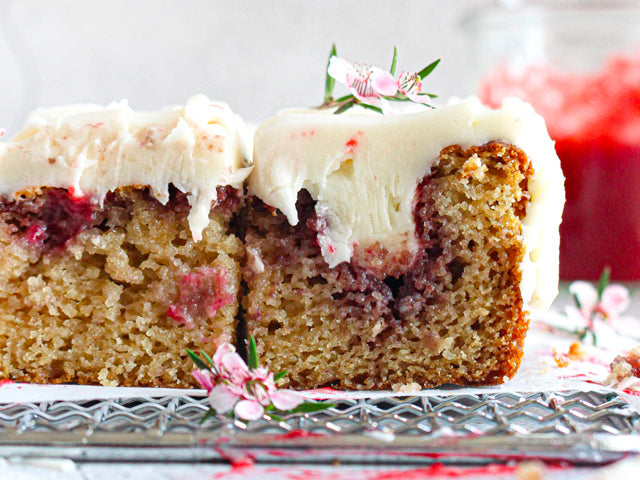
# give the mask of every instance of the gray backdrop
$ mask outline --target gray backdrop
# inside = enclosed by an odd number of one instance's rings
[[[379,64],[388,68],[394,44],[399,48],[399,69],[418,70],[437,57],[443,57],[441,65],[426,83],[427,90],[445,97],[470,94],[474,74],[469,66],[468,39],[459,24],[462,16],[471,9],[487,3],[480,0],[369,1],[219,0],[119,0],[99,1],[73,0],[0,0],[0,125],[15,133],[33,107],[79,102],[107,103],[112,100],[127,98],[134,109],[156,109],[168,104],[182,103],[192,94],[203,92],[212,98],[227,101],[232,108],[252,122],[260,121],[284,107],[316,105],[322,100],[325,62],[332,42],[336,42],[340,54],[348,59]]]

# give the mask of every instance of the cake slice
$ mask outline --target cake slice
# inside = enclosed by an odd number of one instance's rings
[[[0,378],[45,383],[73,382],[109,385],[183,386],[191,383],[192,362],[186,358],[186,348],[212,350],[218,342],[235,342],[240,281],[239,264],[244,255],[243,245],[233,232],[232,218],[244,203],[241,186],[248,172],[241,152],[237,118],[227,106],[198,95],[184,106],[151,113],[132,112],[125,102],[103,107],[88,105],[36,111],[25,127],[11,142],[0,143],[0,243],[3,254],[0,259]]]
[[[531,309],[548,307],[558,291],[558,230],[564,201],[563,178],[558,160],[543,121],[528,105],[515,100],[507,101],[500,110],[489,110],[474,99],[427,111],[391,116],[353,110],[337,116],[330,110],[286,111],[260,125],[254,139],[254,169],[250,177],[246,242],[247,260],[243,274],[249,289],[244,301],[248,331],[256,336],[260,358],[275,371],[288,370],[289,385],[298,388],[332,387],[342,389],[414,389],[444,384],[479,385],[500,383],[513,376],[519,366]]]

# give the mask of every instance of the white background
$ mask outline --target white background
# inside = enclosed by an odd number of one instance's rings
[[[444,60],[425,84],[427,91],[439,94],[442,99],[471,93],[474,78],[469,65],[469,39],[460,25],[461,17],[491,0],[355,1],[233,0],[120,0],[98,1],[76,0],[0,0],[0,125],[14,134],[34,107],[80,102],[105,104],[126,97],[133,109],[157,109],[169,104],[184,103],[192,94],[203,93],[214,99],[226,101],[237,112],[252,122],[261,121],[282,108],[318,105],[322,100],[326,59],[332,42],[337,44],[339,54],[350,60],[372,63],[388,68],[395,44],[399,51],[399,70],[418,71],[439,56]]]

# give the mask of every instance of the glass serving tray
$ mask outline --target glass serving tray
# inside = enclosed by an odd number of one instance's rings
[[[72,402],[64,401],[33,403],[0,403],[0,457],[28,456],[67,458],[77,461],[241,462],[356,463],[429,463],[474,464],[534,458],[549,461],[564,461],[583,465],[606,463],[640,451],[640,414],[613,391],[564,391],[560,392],[456,394],[442,396],[418,396],[333,400],[336,406],[325,411],[287,416],[281,421],[264,417],[248,424],[228,418],[213,418],[200,423],[208,407],[206,398],[186,395]]]

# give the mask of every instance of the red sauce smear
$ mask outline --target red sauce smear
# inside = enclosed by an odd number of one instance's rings
[[[316,438],[326,436],[321,434],[300,430],[294,430],[284,434],[279,434],[272,437],[275,440],[290,440],[304,438]]]
[[[628,388],[621,391],[624,393],[632,396],[636,396],[640,397],[640,391],[635,390],[630,388]]]
[[[214,474],[212,478],[215,479],[224,478],[230,474],[243,476],[255,468],[255,460],[252,456],[244,455],[237,456],[229,453],[222,449],[216,449],[217,453],[225,460],[229,462],[230,466],[230,469],[224,472]]]
[[[449,466],[440,463],[436,463],[426,467],[397,469],[383,468],[376,469],[364,467],[358,470],[352,469],[343,471],[331,469],[316,469],[289,467],[257,469],[252,473],[257,474],[261,472],[268,474],[279,474],[281,478],[291,480],[381,480],[413,480],[437,477],[442,478],[491,478],[495,476],[501,478],[507,475],[512,475],[518,472],[519,465],[514,463],[506,464],[496,464],[474,467],[467,467]],[[551,471],[565,469],[568,465],[559,463],[544,466],[544,471]]]
[[[228,291],[228,282],[226,268],[217,269],[210,267],[201,267],[196,269],[191,273],[182,276],[179,283],[180,294],[178,302],[169,306],[167,313],[169,317],[191,329],[198,319],[213,318],[218,310],[224,306],[233,303],[235,297]]]
[[[0,201],[0,207],[16,215],[19,220],[22,233],[28,244],[41,248],[46,251],[64,248],[69,241],[92,224],[95,218],[95,207],[86,196],[80,197],[74,196],[72,191],[57,188],[46,190],[43,198],[38,205],[33,205],[28,202],[19,201],[11,202]]]
[[[408,470],[384,471],[376,472],[375,476],[369,477],[372,480],[390,480],[397,479],[408,480],[428,478],[434,476],[438,476],[448,478],[461,478],[473,476],[488,475],[502,475],[514,473],[517,469],[517,465],[507,465],[495,464],[479,467],[461,467],[447,466],[440,463],[436,463],[427,467]]]

